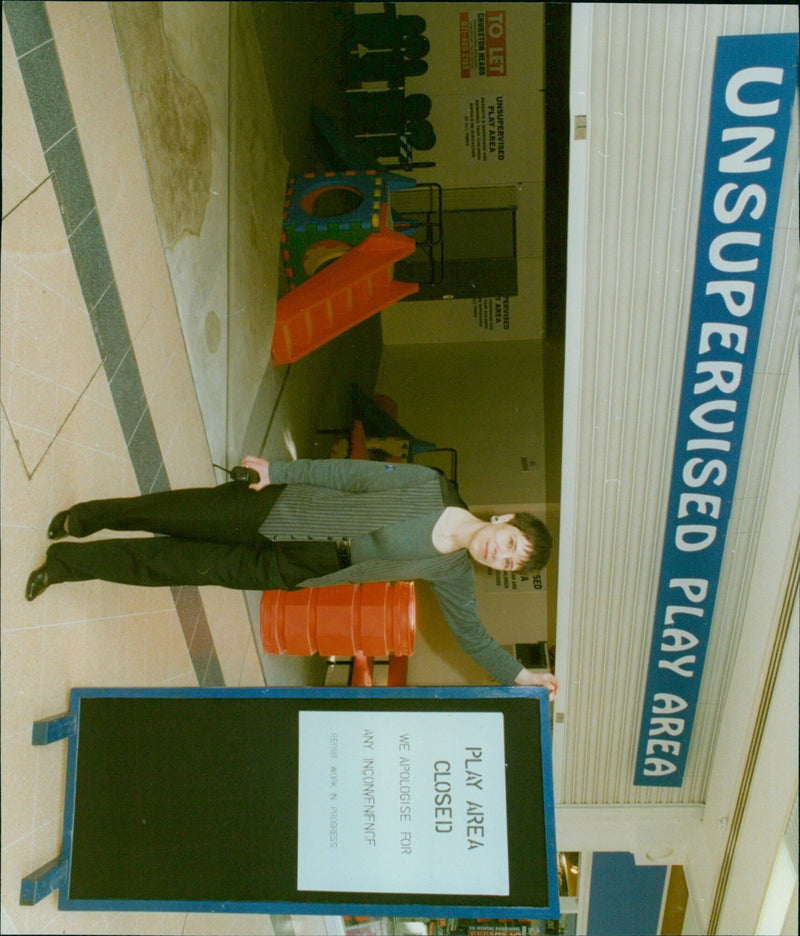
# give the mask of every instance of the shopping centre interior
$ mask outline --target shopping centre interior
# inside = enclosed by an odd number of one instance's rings
[[[493,77],[463,59],[465,28],[496,8],[485,3],[5,3],[3,10],[2,460],[2,929],[3,933],[392,934],[797,932],[797,696],[800,371],[796,287],[799,270],[797,99],[791,106],[767,297],[737,486],[690,750],[680,787],[634,783],[684,356],[716,37],[798,32],[796,6],[509,4],[502,71]],[[555,535],[554,558],[539,581],[479,579],[478,603],[488,628],[504,646],[539,650],[562,684],[550,714],[561,920],[523,924],[434,914],[407,919],[327,912],[215,913],[165,908],[59,910],[56,893],[22,907],[19,882],[61,853],[67,765],[64,744],[31,745],[31,724],[67,711],[75,687],[318,687],[335,677],[328,657],[268,654],[260,635],[261,594],[208,587],[138,589],[97,581],[69,583],[26,602],[25,580],[44,557],[49,519],[72,502],[217,483],[247,453],[273,460],[327,457],[354,438],[354,386],[404,430],[417,460],[457,474],[461,494],[481,515],[527,508],[543,516]],[[282,241],[287,179],[332,171],[330,124],[346,128],[355,93],[383,92],[386,81],[352,71],[362,54],[347,43],[353,12],[372,16],[385,7],[426,19],[425,70],[403,75],[404,93],[428,96],[434,139],[377,159],[430,192],[441,186],[451,233],[418,294],[364,319],[287,366],[271,359],[277,311],[293,284]],[[404,672],[408,686],[486,686],[489,677],[460,651],[425,586],[419,588],[417,644]],[[467,117],[478,101],[505,108],[505,146],[476,153]],[[410,216],[423,215],[413,194],[399,190],[392,202]],[[409,280],[420,268],[420,247],[404,268]],[[438,279],[449,257],[461,281]]]

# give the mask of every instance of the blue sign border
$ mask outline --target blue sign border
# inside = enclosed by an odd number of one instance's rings
[[[634,785],[679,787],[683,782],[729,522],[769,278],[775,226],[798,71],[798,34],[780,34],[718,37],[697,240],[696,263],[662,561],[634,779]]]

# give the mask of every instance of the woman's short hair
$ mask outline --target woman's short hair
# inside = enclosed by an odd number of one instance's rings
[[[510,525],[514,526],[520,530],[531,544],[532,550],[529,556],[518,571],[529,573],[539,571],[544,568],[550,557],[553,541],[552,536],[544,523],[536,517],[529,513],[519,512],[509,521]]]

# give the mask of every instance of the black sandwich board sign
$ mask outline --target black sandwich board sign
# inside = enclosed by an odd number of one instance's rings
[[[543,688],[428,689],[73,689],[69,713],[34,724],[33,744],[68,741],[67,776],[61,856],[22,880],[21,903],[33,904],[57,888],[60,909],[434,916],[555,919],[559,914],[548,697]]]

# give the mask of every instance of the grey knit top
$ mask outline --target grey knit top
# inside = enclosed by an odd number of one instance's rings
[[[473,565],[466,549],[444,554],[437,551],[432,542],[433,527],[446,506],[466,506],[453,487],[435,470],[424,466],[341,459],[270,462],[270,483],[287,485],[261,526],[261,534],[274,541],[309,541],[351,539],[353,565],[336,572],[303,581],[299,587],[317,587],[335,584],[409,580],[425,580],[433,590],[444,616],[460,647],[501,684],[512,684],[524,667],[488,634],[478,616]]]

